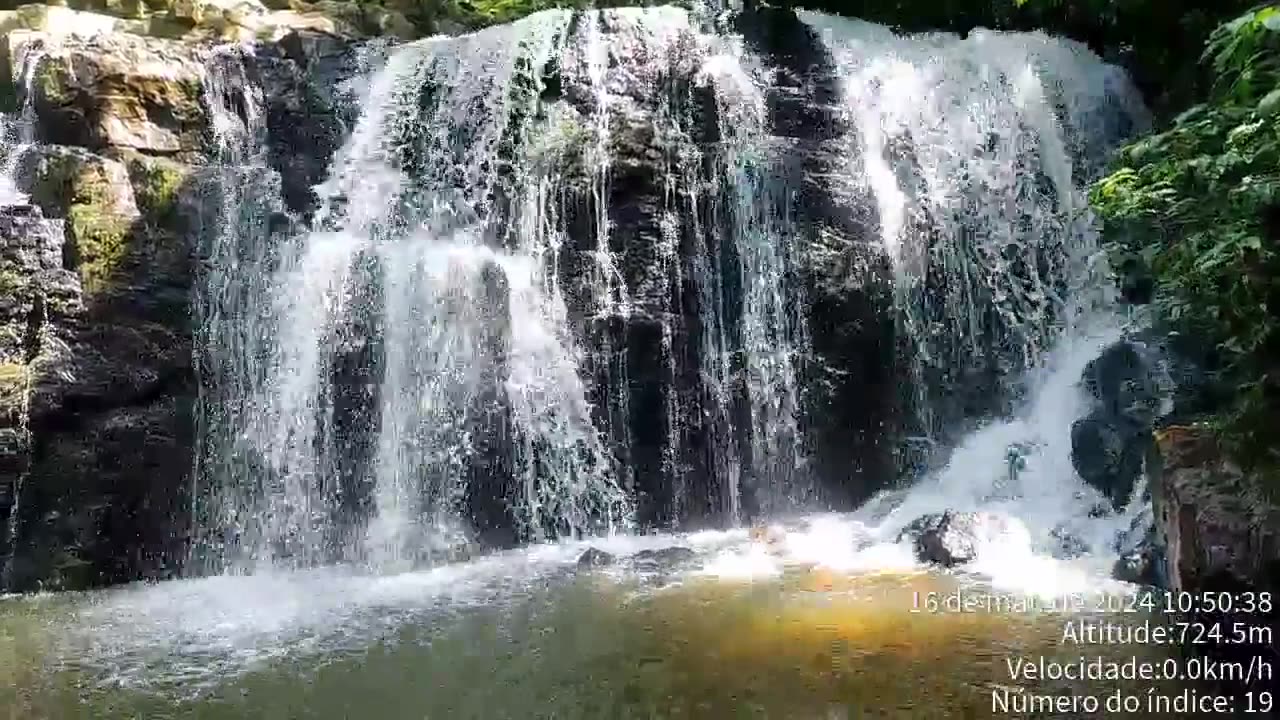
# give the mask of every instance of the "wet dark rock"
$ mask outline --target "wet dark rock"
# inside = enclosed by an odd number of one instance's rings
[[[193,375],[187,317],[154,312],[151,300],[164,286],[190,284],[189,263],[170,260],[168,245],[182,240],[130,230],[127,249],[109,282],[86,292],[77,273],[67,268],[62,223],[44,219],[39,208],[21,208],[14,212],[0,211],[0,277],[7,286],[0,307],[0,432],[9,440],[0,444],[0,476],[6,479],[0,516],[7,516],[18,499],[17,548],[9,567],[0,568],[0,580],[10,589],[81,587],[171,572],[182,548],[186,479],[191,468]]]
[[[1154,545],[1157,584],[1192,597],[1203,597],[1207,593],[1228,593],[1234,602],[1230,612],[1211,612],[1203,604],[1186,619],[1229,635],[1247,617],[1247,625],[1274,627],[1276,612],[1244,615],[1238,603],[1246,597],[1280,596],[1280,511],[1270,479],[1245,472],[1228,457],[1212,429],[1198,426],[1176,426],[1160,431],[1148,469],[1155,520]],[[1191,645],[1188,649],[1193,655],[1206,655],[1213,660],[1248,664],[1258,658],[1273,664],[1280,660],[1280,651],[1272,638],[1265,643]],[[1238,682],[1228,688],[1235,692],[1271,690],[1272,678],[1253,677],[1252,683]]]
[[[1012,541],[1018,541],[1025,531],[1017,521],[999,514],[987,512],[963,512],[947,511],[943,513],[923,516],[912,522],[899,533],[899,540],[911,539],[917,558],[921,561],[949,567],[974,561],[982,545],[1008,537]]]
[[[1147,447],[1150,429],[1130,423],[1122,418],[1110,418],[1096,413],[1076,421],[1071,427],[1071,437],[1073,466],[1082,479],[1103,493],[1117,510],[1122,508],[1128,501],[1141,470]]]
[[[1161,431],[1157,439],[1156,460],[1151,465],[1152,500],[1155,517],[1155,542],[1163,558],[1163,574],[1172,590],[1203,591],[1234,584],[1272,591],[1280,588],[1280,509],[1265,487],[1266,480],[1246,473],[1226,456],[1212,430],[1207,428],[1178,426]]]
[[[577,562],[578,567],[601,567],[611,565],[616,561],[616,556],[610,553],[594,548],[588,548],[578,557]]]
[[[1081,382],[1093,401],[1091,412],[1074,423],[1071,430],[1072,464],[1083,480],[1103,493],[1117,510],[1128,504],[1135,484],[1141,474],[1143,461],[1150,447],[1152,429],[1162,401],[1161,391],[1155,377],[1156,366],[1147,349],[1134,342],[1122,341],[1111,346],[1086,366]]]
[[[333,154],[341,145],[358,112],[352,88],[346,82],[364,69],[360,46],[324,33],[300,30],[289,33],[277,42],[261,43],[253,55],[245,59],[266,103],[269,161],[280,175],[285,206],[292,212],[308,218],[318,201],[313,188],[325,178]]]
[[[696,559],[696,554],[692,549],[684,547],[671,547],[659,549],[642,550],[631,557],[632,562],[640,566],[667,569],[680,565],[686,564]]]
[[[1158,581],[1158,560],[1154,547],[1145,546],[1120,556],[1114,564],[1112,570],[1112,577],[1118,580],[1140,585],[1156,585]]]
[[[1053,556],[1060,559],[1069,559],[1083,556],[1090,551],[1090,546],[1080,538],[1064,528],[1059,527],[1053,529],[1050,533],[1050,537],[1053,543],[1050,549]]]
[[[735,22],[747,45],[777,69],[765,96],[771,130],[788,150],[773,169],[784,192],[778,215],[794,217],[795,259],[794,292],[804,299],[811,353],[801,360],[801,408],[806,428],[805,440],[817,481],[813,490],[830,508],[852,510],[896,476],[894,451],[898,404],[894,374],[896,345],[888,256],[879,240],[879,225],[872,198],[854,184],[831,182],[853,171],[847,134],[853,132],[842,112],[839,72],[820,38],[789,9],[759,6],[741,14]]]
[[[900,542],[909,541],[914,542],[921,534],[928,530],[937,526],[943,518],[944,513],[934,513],[922,516],[912,521],[902,528],[896,537],[896,542]]]

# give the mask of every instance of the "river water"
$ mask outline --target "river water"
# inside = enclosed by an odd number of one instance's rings
[[[1012,677],[1010,663],[1071,663],[1086,658],[1157,663],[1171,656],[1164,647],[1076,644],[1064,628],[1079,620],[1137,625],[1151,620],[1144,612],[1093,613],[1102,591],[1123,602],[1127,586],[1090,583],[1065,562],[1056,575],[1066,583],[1032,594],[973,576],[918,568],[903,547],[885,543],[862,547],[865,528],[850,518],[818,517],[754,538],[744,531],[607,540],[596,545],[619,556],[606,567],[578,568],[579,543],[541,546],[423,572],[377,577],[340,569],[181,581],[83,594],[39,595],[0,600],[0,705],[14,718],[711,718],[998,717],[1036,696],[1105,698],[1114,693],[1168,695],[1184,689],[1176,683],[1040,680]],[[642,551],[675,546],[694,550],[683,562],[645,562]]]

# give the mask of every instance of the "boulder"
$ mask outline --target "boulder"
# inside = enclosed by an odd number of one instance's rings
[[[1073,466],[1081,479],[1101,492],[1116,509],[1123,508],[1130,498],[1135,484],[1142,471],[1142,463],[1147,451],[1149,428],[1138,427],[1124,419],[1095,413],[1075,421],[1071,428],[1071,455]]]
[[[201,95],[203,71],[198,48],[182,42],[112,33],[87,39],[68,38],[46,43],[46,52],[35,67],[33,82],[34,102],[41,141],[54,144],[77,145],[92,149],[127,148],[151,154],[191,153],[200,150],[207,121]]]
[[[1203,602],[1186,616],[1189,621],[1219,630],[1225,638],[1242,626],[1275,626],[1275,609],[1251,614],[1244,605],[1261,597],[1280,597],[1280,503],[1275,492],[1274,478],[1246,472],[1228,457],[1212,429],[1195,425],[1168,427],[1155,437],[1156,450],[1149,468],[1155,524],[1154,542],[1157,579],[1180,598],[1202,598],[1211,593],[1221,603],[1229,597],[1232,605],[1227,612],[1214,611]],[[1260,643],[1256,637],[1242,644],[1200,644],[1186,646],[1189,654],[1246,666],[1260,659],[1273,664],[1280,660],[1280,649],[1273,634]],[[1235,693],[1272,690],[1273,678],[1256,674],[1242,681],[1238,678],[1224,682]]]
[[[1080,383],[1091,399],[1092,405],[1088,413],[1073,424],[1071,430],[1072,463],[1080,477],[1107,497],[1115,509],[1122,509],[1129,500],[1150,446],[1151,431],[1164,400],[1162,389],[1156,379],[1156,365],[1149,350],[1135,342],[1126,340],[1111,345],[1085,367]]]
[[[645,550],[639,551],[631,557],[633,563],[645,569],[668,569],[689,563],[696,559],[696,553],[690,548],[675,546],[666,548]]]
[[[1139,585],[1156,585],[1158,581],[1158,560],[1154,548],[1147,546],[1126,553],[1118,558],[1112,567],[1112,577],[1118,580]]]
[[[595,548],[589,548],[581,554],[577,560],[578,567],[601,567],[611,565],[616,561],[616,557],[612,554]]]
[[[1160,389],[1155,376],[1155,364],[1147,349],[1135,342],[1126,340],[1114,344],[1105,349],[1098,357],[1088,363],[1082,374],[1081,384],[1107,416],[1123,417],[1137,424],[1149,426],[1157,418],[1162,400]]]
[[[136,218],[139,214],[128,170],[125,165],[115,160],[100,156],[82,148],[51,145],[37,145],[28,149],[19,160],[15,173],[15,183],[19,190],[27,194],[32,203],[40,207],[46,217],[66,219],[74,205],[93,205],[98,212],[112,214],[128,220]]]
[[[1029,544],[1029,535],[1025,527],[1015,519],[992,512],[965,512],[947,511],[942,513],[923,516],[909,524],[899,535],[899,540],[911,539],[917,559],[921,561],[951,567],[974,561],[983,547],[996,542],[1009,542]]]

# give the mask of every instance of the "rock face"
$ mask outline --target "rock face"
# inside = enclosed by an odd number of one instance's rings
[[[187,44],[115,34],[90,37],[15,30],[3,38],[6,78],[15,77],[14,58],[30,61],[31,86],[19,82],[17,104],[34,112],[36,143],[11,160],[14,183],[31,204],[0,209],[0,400],[0,518],[3,529],[0,550],[0,588],[78,587],[173,574],[185,556],[194,429],[195,375],[192,360],[194,260],[206,212],[199,167],[210,130],[204,83],[203,49]]]
[[[46,145],[32,148],[18,161],[17,185],[29,195],[36,208],[9,208],[4,223],[6,243],[16,250],[39,243],[40,268],[19,261],[31,292],[23,335],[5,335],[3,353],[22,364],[25,390],[10,422],[25,438],[13,463],[19,469],[20,492],[10,493],[18,505],[10,523],[21,549],[3,569],[7,588],[74,587],[166,574],[180,558],[187,478],[191,466],[193,379],[189,310],[192,270],[190,247],[181,232],[162,223],[164,204],[177,202],[178,186],[158,191],[145,171],[129,172],[146,161],[124,162],[78,147]]]
[[[761,516],[794,502],[851,508],[893,478],[894,339],[887,262],[866,191],[830,183],[848,168],[851,130],[838,107],[838,74],[821,41],[788,10],[748,10],[737,19],[745,43],[771,70],[748,90],[714,74],[714,45],[681,8],[567,14],[553,62],[531,64],[523,47],[504,102],[452,108],[458,137],[405,138],[406,195],[470,193],[468,210],[496,208],[485,231],[496,252],[516,250],[535,222],[554,227],[558,278],[589,404],[620,483],[637,501],[642,526],[713,524]],[[22,278],[55,278],[61,310],[40,315],[54,300],[14,305],[12,337],[0,351],[17,359],[5,391],[8,462],[3,504],[22,549],[5,568],[5,587],[73,586],[171,574],[186,554],[197,384],[204,402],[220,407],[218,369],[202,362],[208,314],[228,309],[204,293],[213,273],[235,274],[238,265],[209,263],[211,235],[270,259],[275,243],[318,217],[315,191],[352,124],[359,87],[342,82],[380,52],[310,31],[276,32],[251,53],[139,36],[114,23],[110,35],[27,28],[5,35],[2,77],[31,76],[13,100],[34,118],[37,144],[19,159],[15,180],[39,211],[13,216],[43,229],[5,242],[37,242],[44,265],[23,260]],[[382,399],[382,258],[358,260],[348,294],[360,310],[324,329],[325,419],[335,436],[326,451],[344,505],[331,513],[366,517]],[[513,467],[511,407],[480,393],[467,399],[468,487],[459,508],[490,545],[519,541],[509,499],[521,478]],[[483,267],[489,286],[480,373],[496,395],[509,360],[512,292],[500,267]],[[272,11],[252,1],[196,0],[165,7],[166,19],[187,26],[271,27]],[[271,481],[261,457],[224,452],[252,483]],[[404,105],[430,114],[442,90],[425,82]],[[435,177],[420,170],[449,152],[461,159]],[[531,204],[529,176],[545,180],[553,196]],[[762,257],[750,240],[767,232],[780,257]],[[257,234],[230,237],[228,207]],[[604,149],[581,141],[597,125],[606,129]],[[676,550],[636,562],[687,562]],[[338,550],[347,535],[336,531],[317,542]],[[231,438],[243,430],[233,419],[216,430]],[[603,249],[616,261],[606,277],[599,262]],[[230,296],[237,286],[223,277],[217,291]],[[592,60],[598,41],[607,61]]]
[[[209,125],[201,100],[203,74],[194,47],[178,42],[120,34],[98,36],[90,43],[62,43],[34,34],[26,42],[43,44],[45,52],[34,69],[33,92],[40,140],[53,144],[78,145],[93,149],[127,148],[153,154],[195,153],[201,149],[201,135]]]
[[[1233,603],[1243,601],[1248,592],[1256,598],[1267,592],[1273,600],[1280,591],[1280,504],[1263,485],[1264,480],[1244,473],[1225,456],[1213,433],[1205,427],[1185,426],[1167,428],[1156,435],[1156,451],[1150,468],[1155,526],[1157,573],[1170,590],[1201,598],[1203,593],[1230,593]],[[1280,647],[1273,636],[1268,644],[1192,646],[1192,652],[1207,652],[1216,659],[1248,662],[1260,656],[1274,665],[1280,660]],[[1217,625],[1225,637],[1240,625],[1276,627],[1278,611],[1273,608],[1249,614],[1194,611],[1192,620]],[[1269,678],[1257,678],[1251,690],[1270,689]]]
[[[1108,348],[1085,368],[1081,381],[1094,404],[1089,414],[1074,423],[1071,429],[1072,463],[1082,479],[1102,492],[1118,510],[1129,501],[1136,481],[1141,476],[1144,457],[1148,451],[1152,428],[1162,401],[1154,377],[1154,364],[1145,348],[1132,342],[1123,341]]]
[[[11,206],[0,209],[0,528],[0,586],[6,586],[13,571],[4,563],[14,548],[8,547],[17,518],[12,514],[32,473],[33,413],[47,393],[47,376],[56,375],[68,360],[66,346],[72,320],[83,313],[78,278],[62,266],[63,236],[60,224],[45,219],[37,206]]]
[[[1280,507],[1266,495],[1258,480],[1245,474],[1226,458],[1209,429],[1193,427],[1171,427],[1157,434],[1158,466],[1152,470],[1152,496],[1157,528],[1157,543],[1164,555],[1164,576],[1172,590],[1206,590],[1239,586],[1274,589],[1280,581]]]
[[[1013,543],[1029,548],[1030,538],[1027,529],[1017,520],[1000,514],[987,512],[965,512],[947,511],[940,514],[922,516],[908,525],[899,535],[899,540],[911,539],[917,559],[921,561],[948,567],[969,563],[976,559],[983,547],[995,543]]]

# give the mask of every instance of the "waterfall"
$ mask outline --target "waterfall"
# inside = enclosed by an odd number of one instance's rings
[[[279,175],[267,165],[265,116],[262,93],[246,72],[252,48],[231,45],[214,47],[206,61],[203,98],[210,117],[215,165],[203,182],[207,197],[196,233],[202,238],[203,286],[196,299],[198,323],[196,362],[200,383],[196,414],[200,444],[196,451],[194,504],[196,564],[205,570],[222,570],[224,558],[238,558],[246,538],[252,538],[265,509],[250,495],[237,493],[237,488],[262,480],[246,434],[261,412],[250,392],[267,372],[265,342],[277,331],[272,318],[260,309],[269,296],[269,280],[276,261],[270,237],[272,220],[282,211]]]
[[[893,531],[926,512],[993,509],[1021,519],[1033,530],[1034,550],[1049,553],[1065,534],[1077,539],[1102,558],[1112,555],[1114,538],[1132,524],[1143,503],[1135,500],[1120,518],[1099,509],[1100,495],[1077,478],[1071,460],[1071,424],[1088,410],[1079,381],[1087,363],[1124,335],[1126,320],[1118,310],[1087,204],[1086,184],[1100,172],[1110,150],[1150,121],[1138,95],[1121,69],[1105,64],[1080,44],[1035,33],[975,32],[965,38],[945,34],[900,37],[877,25],[804,12],[801,17],[822,37],[841,71],[844,110],[855,130],[848,139],[855,166],[879,209],[881,240],[891,259],[897,322],[909,345],[915,431],[955,448],[909,491],[884,524]],[[1023,548],[1003,549],[987,559],[982,569],[1008,577],[1011,570],[1034,575]],[[974,432],[963,431],[975,418],[983,421]]]
[[[14,113],[0,113],[0,207],[26,204],[29,198],[18,189],[15,180],[16,171],[23,154],[36,140],[35,113],[32,84],[35,69],[45,52],[42,43],[26,43],[18,46],[15,55],[13,84],[21,103]],[[18,544],[24,485],[27,478],[26,461],[23,457],[7,483],[0,483],[0,550],[0,588],[10,587]],[[30,373],[23,369],[24,386],[19,392],[23,394],[17,427],[7,429],[12,435],[5,439],[6,453],[25,454],[29,450],[31,439],[28,417],[31,389]],[[46,231],[62,233],[61,226],[50,223]],[[18,362],[25,363],[29,358],[17,358]],[[36,228],[23,228],[35,234]]]
[[[20,104],[15,113],[0,113],[0,205],[26,202],[26,197],[15,187],[15,174],[17,165],[25,150],[36,142],[36,119],[33,93],[30,91],[35,70],[45,53],[42,42],[28,42],[19,45],[15,54],[13,85],[18,89]]]
[[[892,261],[897,310],[913,356],[914,388],[932,397],[917,397],[918,430],[928,436],[962,418],[1009,411],[1000,390],[1041,360],[1062,329],[1095,322],[1112,305],[1105,270],[1100,264],[1083,184],[1098,174],[1109,150],[1147,121],[1141,101],[1121,69],[1103,63],[1083,45],[1037,33],[975,32],[965,38],[942,34],[903,38],[881,26],[805,12],[802,17],[823,37],[841,70],[843,102],[854,127],[850,157],[860,158],[859,173],[870,188],[881,219],[881,238]]]
[[[246,572],[265,567],[354,561],[381,570],[411,567],[472,544],[503,545],[703,518],[730,522],[803,507],[813,496],[801,423],[801,361],[807,349],[802,292],[795,281],[790,193],[774,172],[785,149],[769,138],[768,67],[729,32],[699,27],[684,9],[548,11],[478,33],[419,41],[397,48],[371,76],[359,100],[360,116],[316,191],[321,204],[306,228],[281,238],[264,229],[279,182],[241,139],[256,137],[260,100],[225,89],[252,85],[221,80],[236,63],[212,64],[207,88],[224,172],[221,216],[234,216],[212,242],[202,318],[202,436],[197,515],[210,568]]]
[[[422,40],[393,49],[360,86],[357,118],[314,192],[319,204],[308,218],[290,218],[280,205],[279,174],[268,168],[263,108],[240,49],[215,52],[206,86],[220,156],[201,316],[202,437],[196,511],[206,569],[240,572],[348,561],[381,571],[413,567],[482,547],[683,524],[734,524],[861,500],[893,480],[878,457],[903,434],[940,448],[959,444],[948,465],[937,462],[911,508],[1063,493],[1053,525],[1089,504],[1069,462],[1069,427],[1079,404],[1073,372],[1122,326],[1112,307],[1082,189],[1113,146],[1147,120],[1123,73],[1073,43],[1033,33],[899,36],[879,26],[817,14],[714,17],[663,7],[547,12],[471,34]],[[968,486],[946,490],[961,464],[1007,455],[1010,444],[1035,450],[1017,488],[1001,484],[994,469],[965,468]],[[885,367],[883,327],[895,327],[904,368]],[[963,432],[994,417],[1013,418],[983,436]],[[905,419],[884,399],[899,390],[907,403]]]

